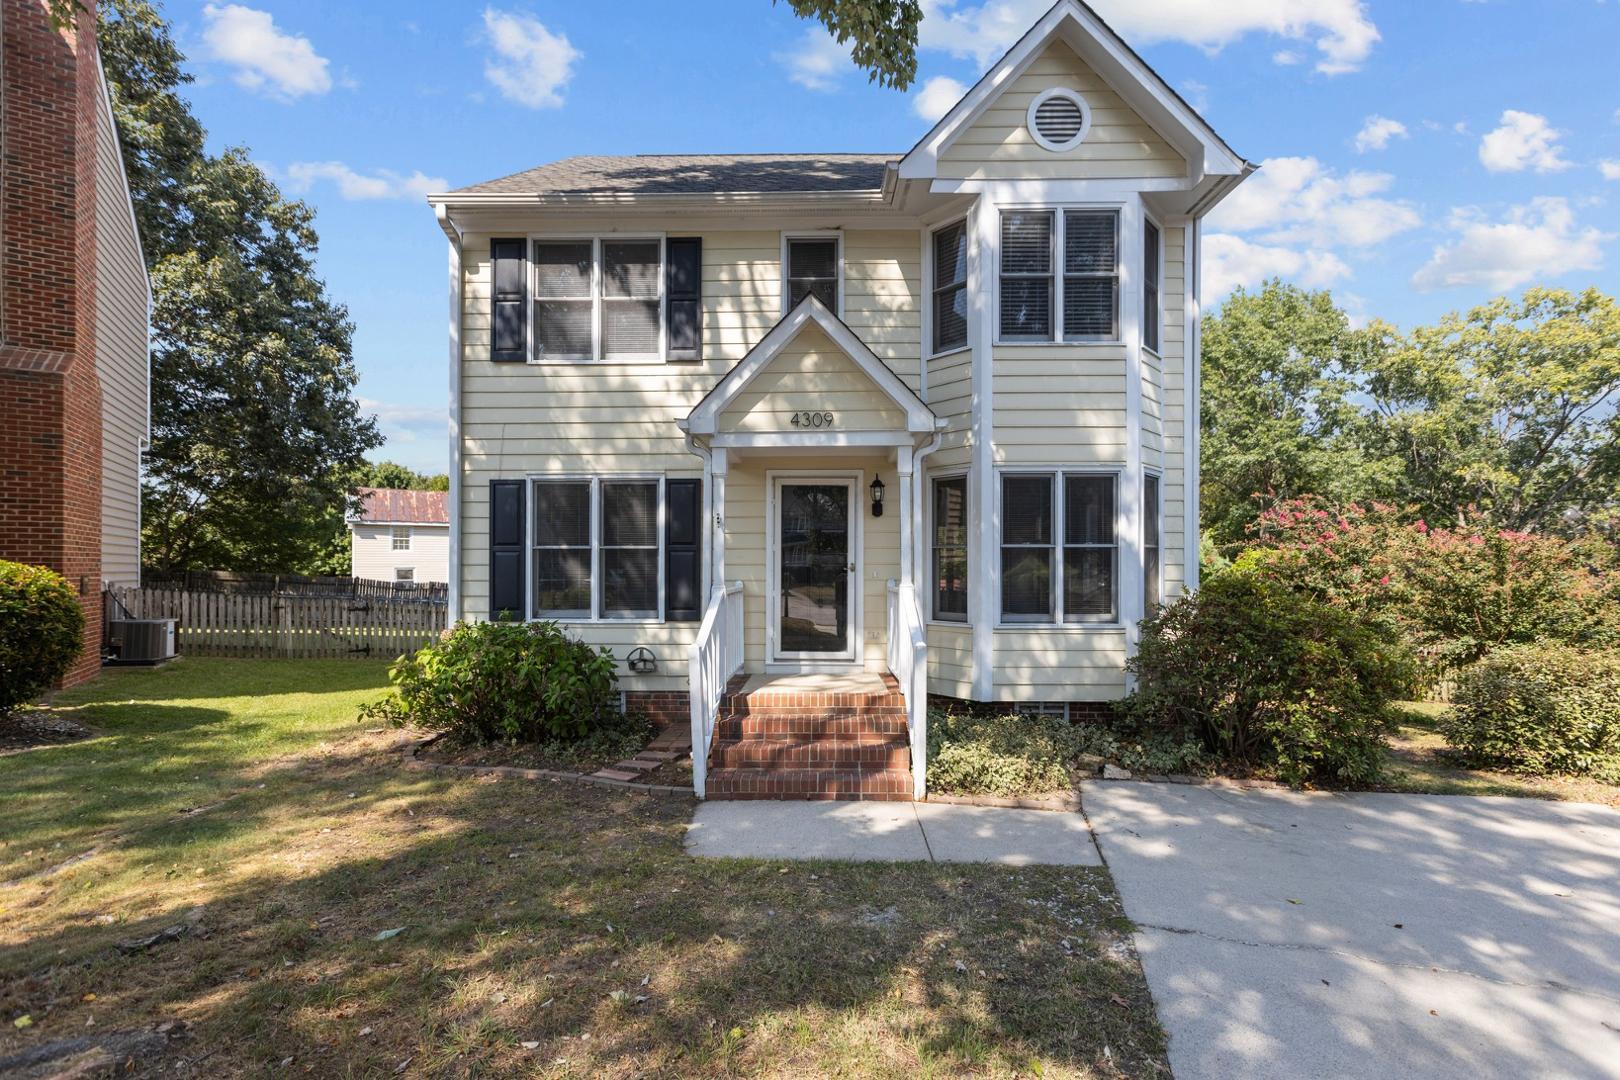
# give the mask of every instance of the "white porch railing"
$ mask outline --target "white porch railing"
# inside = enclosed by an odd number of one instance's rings
[[[712,590],[698,634],[690,650],[689,671],[689,693],[692,731],[693,790],[698,798],[705,798],[707,758],[718,713],[728,682],[744,665],[743,583],[735,581]]]
[[[887,618],[888,666],[905,696],[914,785],[914,798],[922,799],[926,792],[927,716],[927,653],[926,636],[914,586],[897,584],[892,578],[888,583]]]

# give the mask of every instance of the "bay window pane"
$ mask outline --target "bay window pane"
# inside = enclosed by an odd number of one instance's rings
[[[959,284],[935,292],[934,323],[934,352],[939,352],[967,344],[967,301],[966,286]]]
[[[967,240],[964,222],[958,222],[934,232],[935,288],[966,282],[967,264]]]
[[[1006,339],[1025,338],[1050,339],[1052,335],[1052,281],[1048,279],[1002,278],[1000,305],[1000,322],[1001,336]]]
[[[1112,275],[1117,272],[1116,257],[1116,227],[1117,217],[1113,212],[1069,211],[1065,213],[1064,274],[1094,273]]]
[[[1050,274],[1052,267],[1051,241],[1054,216],[1049,212],[1007,212],[1002,215],[1001,271],[1005,274]]]
[[[965,476],[934,480],[933,493],[932,544],[933,552],[933,605],[935,618],[963,622],[967,614],[967,484]]]
[[[1003,506],[1002,544],[1007,545],[1030,544],[1050,544],[1052,537],[1052,482],[1049,476],[1005,476],[1002,481]]]
[[[1065,480],[1065,515],[1064,528],[1066,544],[1113,544],[1115,533],[1115,513],[1114,480],[1113,476],[1067,476]]]
[[[1112,277],[1071,277],[1064,280],[1064,333],[1066,338],[1089,338],[1108,341],[1117,340],[1117,280]]]
[[[1002,551],[1002,618],[1012,621],[1049,620],[1051,616],[1051,574],[1052,552],[1051,548],[1026,548],[1004,547]]]
[[[1082,620],[1110,621],[1114,618],[1115,572],[1116,547],[1070,547],[1064,551],[1064,617],[1070,621]]]

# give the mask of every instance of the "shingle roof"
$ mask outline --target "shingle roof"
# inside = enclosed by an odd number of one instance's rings
[[[447,492],[359,487],[354,490],[362,502],[357,516],[359,520],[378,522],[428,524],[449,524]]]
[[[899,154],[828,154],[809,154],[577,156],[459,189],[452,194],[679,194],[852,192],[881,190],[887,163],[898,160]]]

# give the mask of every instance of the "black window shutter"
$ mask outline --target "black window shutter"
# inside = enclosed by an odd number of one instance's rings
[[[672,361],[701,361],[701,304],[702,238],[669,238],[666,243],[666,298],[668,359]]]
[[[701,593],[702,571],[701,501],[702,481],[698,479],[668,479],[666,483],[666,530],[665,619],[669,622],[696,622],[702,620],[703,600]]]
[[[527,359],[527,281],[526,239],[495,239],[491,240],[492,292],[491,359],[498,362],[521,362]]]
[[[491,480],[490,485],[490,568],[489,572],[490,616],[493,621],[522,621],[525,613],[525,559],[524,546],[525,500],[523,480]]]

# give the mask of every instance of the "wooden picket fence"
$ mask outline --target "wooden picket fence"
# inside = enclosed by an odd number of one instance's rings
[[[416,649],[437,637],[446,626],[448,604],[439,601],[395,596],[311,596],[286,593],[239,593],[148,585],[139,588],[113,587],[109,589],[108,618],[173,618],[177,620],[177,648],[181,654],[249,658],[390,658]]]

